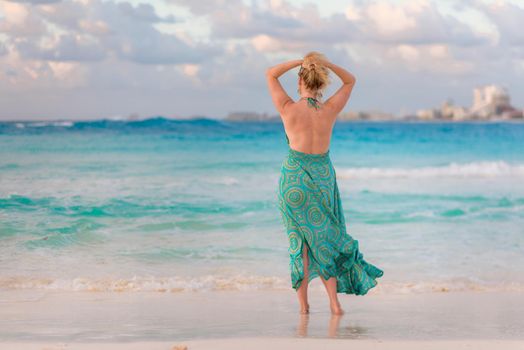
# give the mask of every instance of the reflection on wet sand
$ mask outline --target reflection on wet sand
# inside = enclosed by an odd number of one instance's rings
[[[335,338],[356,339],[368,334],[368,330],[364,327],[358,326],[345,326],[341,327],[340,325],[342,318],[346,315],[331,315],[328,321],[327,328],[327,332],[326,336],[329,338]],[[308,329],[309,327],[311,314],[299,314],[299,320],[296,331],[296,336],[301,337],[308,337]],[[318,333],[318,329],[316,329],[315,333]]]

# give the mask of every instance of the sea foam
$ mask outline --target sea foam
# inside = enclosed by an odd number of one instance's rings
[[[0,277],[0,290],[45,290],[68,291],[106,292],[153,292],[170,293],[193,292],[234,291],[265,290],[270,291],[293,291],[288,278],[280,276],[267,276],[243,274],[231,275],[217,275],[157,277],[134,276],[130,278],[103,278],[79,277],[68,279],[41,278],[21,276]],[[379,279],[377,285],[371,290],[373,294],[396,294],[429,293],[473,291],[511,291],[524,292],[524,284],[520,282],[491,282],[481,281],[465,278],[451,278],[447,280],[435,281],[384,281]],[[318,279],[310,282],[309,290],[322,292],[325,288]]]
[[[344,179],[361,178],[423,178],[446,177],[497,177],[501,176],[524,177],[524,164],[513,164],[503,161],[477,161],[479,162],[462,163],[452,162],[446,165],[438,166],[431,166],[407,168],[366,167],[344,168],[337,168],[337,177]]]

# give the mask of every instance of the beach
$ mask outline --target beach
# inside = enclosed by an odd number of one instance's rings
[[[254,338],[217,339],[183,342],[149,342],[127,343],[99,343],[95,344],[83,343],[51,343],[47,344],[29,343],[5,343],[6,348],[17,350],[60,350],[64,349],[81,350],[97,349],[104,350],[180,350],[186,349],[203,350],[211,349],[220,350],[242,350],[247,348],[257,350],[270,348],[274,349],[307,350],[323,349],[336,350],[351,348],[362,350],[374,349],[379,350],[416,350],[420,349],[429,350],[452,349],[471,349],[486,350],[500,347],[509,350],[520,350],[524,347],[521,341],[504,341],[490,340],[486,341],[472,340],[444,341],[402,341],[348,340],[302,339],[270,338]]]
[[[293,0],[232,1],[216,0],[0,0],[0,350],[314,350],[524,350],[524,0],[439,1],[435,0],[315,1]]]
[[[366,296],[338,295],[346,314],[332,319],[324,287],[318,278],[309,287],[311,312],[306,318],[299,315],[296,295],[290,283],[288,242],[276,205],[279,170],[287,148],[281,123],[245,123],[206,120],[178,121],[156,118],[143,121],[102,121],[59,123],[0,123],[0,349],[171,349],[178,344],[193,349],[295,348],[432,349],[480,349],[496,346],[506,349],[523,348],[524,240],[524,125],[497,123],[338,123],[333,135],[331,157],[335,167],[349,234],[357,239],[364,258],[385,271]]]
[[[322,346],[331,349],[341,349],[348,346],[365,349],[415,349],[418,345],[428,349],[447,348],[451,349],[472,347],[482,349],[488,346],[501,346],[505,349],[522,349],[524,345],[524,301],[521,293],[458,292],[454,293],[443,292],[410,294],[356,296],[341,294],[340,299],[346,314],[339,317],[330,314],[326,295],[321,292],[310,293],[311,311],[309,315],[299,315],[294,293],[290,291],[258,292],[225,291],[206,293],[108,293],[90,292],[68,293],[2,293],[1,298],[0,349],[170,349],[175,345],[186,345],[191,349],[239,349],[247,347],[257,349],[270,346],[283,349]],[[312,284],[321,283],[317,278]]]

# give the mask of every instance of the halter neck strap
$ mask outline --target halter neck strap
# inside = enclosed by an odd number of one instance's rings
[[[320,109],[319,101],[315,98],[311,97],[301,97],[301,101],[303,99],[307,99],[308,103],[308,106],[315,107],[313,108]]]

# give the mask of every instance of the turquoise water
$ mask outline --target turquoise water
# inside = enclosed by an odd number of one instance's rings
[[[291,289],[288,264],[287,239],[276,205],[276,195],[280,167],[288,149],[282,123],[230,122],[201,119],[182,121],[155,118],[144,121],[48,122],[0,123],[0,289],[114,290],[171,292],[230,289]],[[524,123],[469,123],[339,122],[335,127],[330,152],[336,171],[349,233],[359,241],[364,257],[384,270],[385,274],[373,293],[503,289],[524,289]]]

